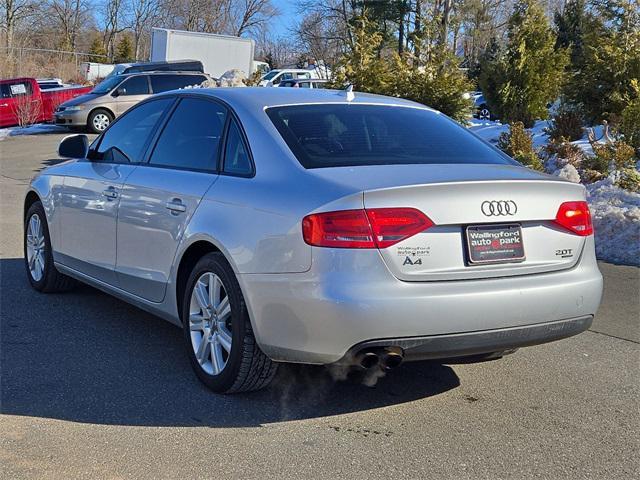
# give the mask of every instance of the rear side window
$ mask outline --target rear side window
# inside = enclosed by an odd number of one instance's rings
[[[7,98],[18,97],[32,94],[32,88],[30,82],[14,82],[10,83],[5,83],[0,86],[0,94],[2,98]]]
[[[230,174],[245,176],[251,175],[253,170],[248,151],[237,124],[235,120],[230,122],[226,144],[223,171]]]
[[[167,108],[172,104],[174,98],[164,98],[142,104],[131,109],[113,124],[103,135],[98,148],[97,154],[98,159],[123,158],[119,155],[110,156],[110,154],[105,157],[105,153],[113,147],[117,148],[132,162],[138,162],[142,160],[142,156],[146,145],[154,128]]]
[[[141,76],[131,77],[122,84],[119,88],[120,89],[124,88],[126,91],[123,95],[140,95],[149,94],[148,77],[143,75]]]
[[[157,143],[150,160],[150,164],[160,166],[213,172],[217,170],[219,146],[226,118],[226,111],[224,107],[214,102],[202,99],[192,98],[184,98],[180,102],[165,127]]]
[[[207,78],[203,75],[151,75],[151,85],[154,93],[159,93],[182,88],[189,86],[197,86],[204,82]]]
[[[301,164],[306,168],[391,164],[518,164],[500,154],[450,119],[429,110],[418,108],[378,105],[336,104],[319,105],[315,104],[268,108],[267,114]]]

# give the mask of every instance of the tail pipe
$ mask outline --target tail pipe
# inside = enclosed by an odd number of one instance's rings
[[[379,367],[385,370],[390,370],[399,366],[403,361],[404,357],[404,353],[402,349],[398,347],[382,347],[380,348],[366,349],[357,353],[354,359],[354,364],[361,367],[361,368],[368,369]]]

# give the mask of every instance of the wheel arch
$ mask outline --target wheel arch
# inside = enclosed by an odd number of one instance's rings
[[[33,204],[39,201],[41,202],[42,201],[39,195],[36,191],[32,190],[29,190],[26,195],[24,201],[23,220],[25,220],[29,209],[30,209]]]
[[[181,319],[182,313],[184,292],[190,274],[197,263],[203,256],[209,253],[222,253],[220,249],[211,242],[207,240],[197,240],[187,247],[182,254],[178,263],[178,267],[176,273],[175,293],[176,297],[176,304],[178,312],[178,318]]]

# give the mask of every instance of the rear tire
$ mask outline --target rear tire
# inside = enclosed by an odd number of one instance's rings
[[[114,118],[112,114],[108,111],[103,109],[97,109],[90,113],[87,122],[87,128],[89,132],[99,134],[106,130],[111,123],[113,122]]]
[[[75,286],[75,280],[59,272],[54,265],[49,232],[45,212],[41,202],[36,200],[30,207],[25,218],[24,233],[24,257],[27,276],[32,287],[39,292],[50,293],[67,291]]]
[[[248,313],[242,293],[232,268],[220,253],[210,253],[203,256],[193,269],[188,279],[184,294],[182,308],[182,320],[185,344],[192,367],[198,378],[209,388],[217,393],[233,393],[257,390],[265,387],[271,382],[277,371],[278,364],[270,360],[260,349],[254,337]]]

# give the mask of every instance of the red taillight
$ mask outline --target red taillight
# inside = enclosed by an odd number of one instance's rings
[[[590,211],[587,202],[581,201],[575,201],[573,202],[563,202],[560,206],[556,216],[555,222],[561,226],[580,236],[587,236],[593,234],[593,229]]]
[[[418,233],[432,226],[433,222],[421,212],[412,208],[378,208],[380,209],[350,210],[320,213],[306,216],[302,222],[303,236],[306,243],[315,246],[341,248],[386,248]]]

